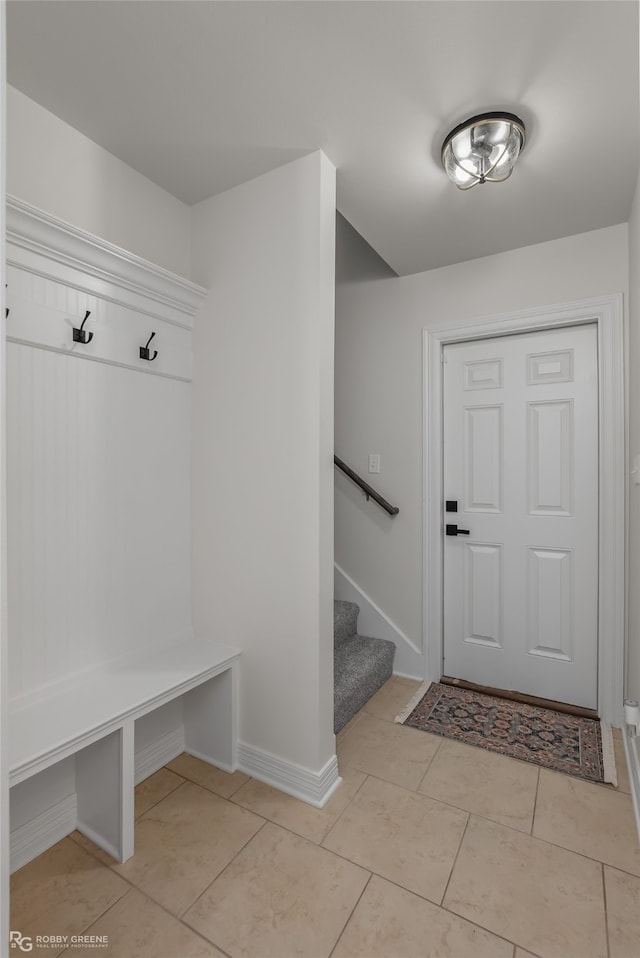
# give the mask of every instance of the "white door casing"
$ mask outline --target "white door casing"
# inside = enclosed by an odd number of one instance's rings
[[[444,536],[444,673],[482,685],[502,688],[593,709],[597,708],[598,588],[598,433],[597,326],[592,324],[447,345],[443,347],[443,467],[445,500],[455,500],[458,510],[445,513],[445,530],[464,529],[465,533]]]
[[[621,725],[624,669],[625,496],[624,372],[623,347],[623,294],[614,295],[494,316],[481,317],[455,327],[424,329],[423,334],[425,426],[424,447],[424,490],[425,512],[424,537],[424,645],[427,660],[425,678],[436,682],[442,673],[443,645],[443,505],[445,496],[442,467],[442,351],[446,344],[529,331],[596,323],[598,332],[599,450],[598,616],[600,641],[598,651],[598,705],[601,718],[617,726]]]

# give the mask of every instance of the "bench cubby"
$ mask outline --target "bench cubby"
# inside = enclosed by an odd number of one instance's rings
[[[14,787],[73,757],[74,762],[76,807],[75,827],[118,861],[126,861],[134,852],[135,725],[141,718],[179,698],[181,702],[184,733],[184,751],[229,772],[236,770],[238,650],[226,645],[194,640],[121,659],[63,688],[12,710],[9,723],[10,757],[10,785]]]

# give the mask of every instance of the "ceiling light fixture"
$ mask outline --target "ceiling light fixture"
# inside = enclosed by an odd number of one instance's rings
[[[444,140],[441,153],[442,164],[447,174],[459,189],[467,190],[479,183],[504,181],[510,176],[514,165],[525,144],[526,137],[524,122],[514,114],[503,112],[492,112],[474,116],[455,127]]]

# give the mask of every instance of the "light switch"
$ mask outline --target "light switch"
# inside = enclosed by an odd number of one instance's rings
[[[369,454],[368,459],[368,470],[369,474],[380,474],[380,454]]]
[[[631,473],[633,477],[633,481],[635,485],[640,485],[640,455],[636,455],[633,460],[633,467]]]

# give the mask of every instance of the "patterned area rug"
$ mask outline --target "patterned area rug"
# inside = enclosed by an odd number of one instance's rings
[[[611,731],[608,726],[601,727],[600,720],[576,717],[536,706],[514,702],[484,694],[438,683],[421,687],[395,721],[422,730],[595,782],[607,781],[617,785]]]

